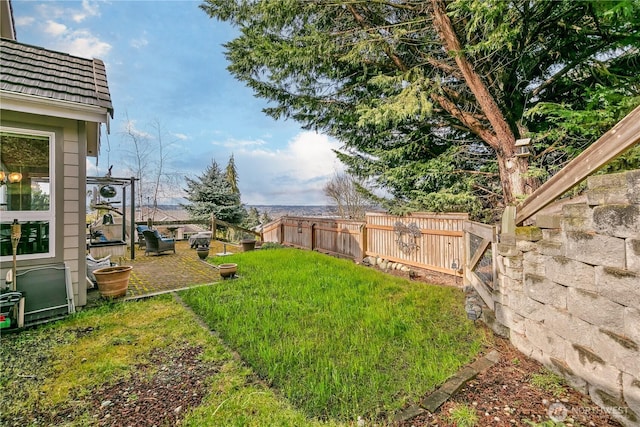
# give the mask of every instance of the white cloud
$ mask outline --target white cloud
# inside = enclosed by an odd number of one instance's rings
[[[67,35],[57,42],[58,49],[67,53],[85,58],[99,58],[103,59],[110,51],[112,46],[89,33],[88,31],[82,30],[78,30]]]
[[[288,205],[303,204],[323,204],[327,202],[322,190],[323,186],[329,180],[336,170],[343,168],[332,149],[339,149],[339,143],[325,135],[308,132],[302,132],[292,139],[284,149],[272,150],[265,147],[253,150],[243,147],[234,153],[240,179],[239,183],[243,201],[249,204],[284,204]]]
[[[243,149],[244,147],[257,146],[261,146],[266,144],[265,140],[260,139],[250,140],[243,140],[229,139],[222,142],[217,142],[215,141],[211,143],[214,145],[221,145],[225,147],[232,148],[234,149],[239,148]]]
[[[79,23],[86,19],[87,17],[98,16],[99,14],[99,8],[97,3],[93,3],[87,0],[82,0],[82,10],[74,12],[71,16],[73,21]]]
[[[173,136],[179,140],[185,141],[183,140],[187,140],[190,138],[186,135],[181,133],[172,133]]]
[[[67,26],[50,20],[46,22],[44,29],[45,33],[55,37],[62,36],[67,30]]]
[[[35,22],[35,18],[30,16],[26,16],[22,17],[18,17],[15,19],[15,23],[16,27],[25,27],[29,26]]]
[[[134,39],[131,40],[130,45],[134,48],[139,49],[144,47],[148,45],[149,44],[148,39],[144,36]]]

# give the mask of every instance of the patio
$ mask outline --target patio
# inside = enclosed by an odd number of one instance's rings
[[[176,253],[164,253],[160,255],[144,256],[144,249],[140,250],[136,248],[136,256],[134,261],[130,259],[127,252],[127,256],[111,260],[121,265],[129,265],[133,267],[125,300],[141,298],[191,287],[213,283],[222,280],[218,270],[211,265],[199,259],[195,249],[191,249],[188,241],[176,241]],[[210,253],[209,258],[216,257],[216,253],[223,253],[225,246],[227,252],[240,252],[240,247],[227,243],[224,247],[222,242],[212,241],[210,247]],[[87,307],[94,305],[102,298],[96,287],[87,291]],[[223,261],[217,260],[215,264],[219,264]]]

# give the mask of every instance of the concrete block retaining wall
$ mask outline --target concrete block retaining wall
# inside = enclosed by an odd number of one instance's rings
[[[516,240],[505,238],[498,245],[498,275],[494,291],[495,316],[501,331],[506,327],[512,343],[521,351],[565,376],[572,385],[590,396],[595,403],[611,413],[626,426],[640,426],[640,170],[588,178],[587,203],[565,205],[560,213],[553,215],[538,215],[535,226],[516,228]]]

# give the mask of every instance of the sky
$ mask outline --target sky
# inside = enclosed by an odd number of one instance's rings
[[[101,176],[113,164],[112,176],[130,177],[132,142],[125,132],[128,127],[137,137],[150,138],[157,133],[153,125],[160,125],[164,152],[169,156],[163,171],[178,176],[198,177],[214,159],[223,169],[234,155],[243,203],[251,205],[322,205],[328,202],[322,191],[324,184],[342,167],[332,150],[341,148],[338,142],[324,135],[304,130],[294,121],[276,121],[261,112],[269,103],[253,96],[252,91],[228,73],[223,44],[239,33],[229,24],[212,19],[198,7],[201,2],[190,0],[160,0],[52,1],[12,0],[17,41],[86,58],[99,58],[105,62],[109,87],[115,112],[107,135],[103,130],[101,150],[98,160],[89,158],[88,175]],[[158,204],[176,202],[175,198],[167,198]],[[173,188],[178,191],[185,186],[180,184]]]

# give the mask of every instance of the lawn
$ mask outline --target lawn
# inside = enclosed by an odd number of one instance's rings
[[[116,302],[85,310],[62,321],[12,334],[2,334],[0,349],[0,391],[0,425],[52,425],[77,426],[138,424],[153,417],[157,425],[173,424],[180,419],[183,426],[353,426],[358,416],[384,426],[401,406],[417,401],[480,352],[484,336],[465,316],[461,290],[404,280],[346,261],[311,252],[286,249],[253,251],[224,258],[224,262],[237,262],[240,278],[181,292],[181,297],[198,315],[168,295],[135,302]],[[202,326],[202,318],[215,333]]]
[[[466,317],[462,292],[458,289],[428,285],[399,278],[343,260],[312,252],[286,248],[243,253],[224,258],[224,262],[237,262],[239,279],[224,281],[215,286],[182,291],[181,296],[209,326],[263,378],[310,418],[346,421],[361,417],[372,420],[387,420],[399,409],[409,403],[414,403],[466,364],[481,350],[482,334]]]

